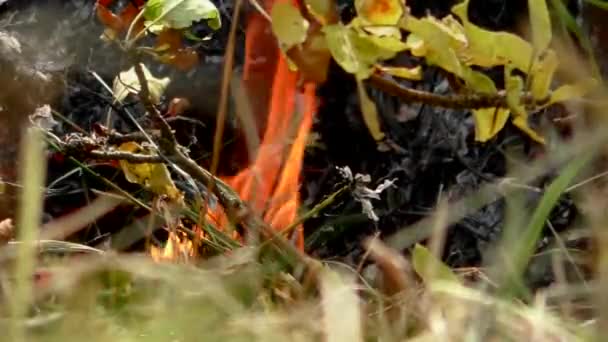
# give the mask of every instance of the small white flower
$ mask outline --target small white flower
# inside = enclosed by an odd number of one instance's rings
[[[353,176],[352,172],[348,166],[346,166],[341,168],[337,167],[343,178],[354,184],[354,189],[351,191],[354,197],[362,206],[362,212],[367,215],[368,218],[374,221],[378,221],[379,219],[374,210],[372,202],[371,204],[371,199],[380,199],[380,194],[385,190],[391,186],[393,186],[397,178],[386,180],[374,189],[368,188],[367,186],[371,181],[370,175],[357,173]]]

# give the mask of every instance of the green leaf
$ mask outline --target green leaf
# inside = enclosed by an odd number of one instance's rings
[[[453,273],[451,269],[440,260],[439,260],[425,247],[419,244],[416,244],[412,254],[412,261],[413,267],[416,272],[423,280],[427,284],[431,284],[436,281],[445,281],[449,282],[460,283],[459,278]]]
[[[220,13],[214,4],[209,0],[150,0],[145,3],[144,11],[145,25],[154,32],[160,31],[165,28],[181,29],[190,27],[195,22],[202,20],[207,20],[210,27],[215,30],[219,29],[221,25]]]
[[[366,92],[365,87],[361,79],[357,79],[357,86],[361,110],[363,115],[364,120],[372,136],[376,141],[380,141],[384,139],[385,135],[381,130],[378,116],[378,112],[375,104],[369,97]]]
[[[532,41],[537,52],[541,52],[548,48],[552,35],[552,30],[550,17],[546,1],[544,0],[528,0],[528,5],[532,35]]]
[[[502,285],[507,289],[512,288],[519,282],[524,271],[535,250],[543,229],[548,217],[559,199],[574,179],[581,171],[592,159],[594,152],[590,151],[575,159],[562,169],[558,176],[547,188],[537,207],[535,209],[527,228],[513,246],[505,246],[512,251],[510,260],[509,261],[511,270],[507,275],[507,281]]]
[[[272,8],[271,12],[272,26],[273,32],[281,45],[282,49],[287,50],[294,46],[302,43],[306,40],[309,23],[301,14],[299,9],[288,3],[276,3]]]

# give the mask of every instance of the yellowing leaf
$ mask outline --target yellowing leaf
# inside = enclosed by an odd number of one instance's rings
[[[221,27],[220,13],[214,4],[209,0],[150,0],[145,3],[144,10],[145,26],[154,32],[158,32],[167,27],[177,29],[188,28],[195,22],[206,19],[210,27],[216,30]]]
[[[460,283],[459,278],[453,273],[451,269],[440,260],[435,257],[427,248],[419,244],[416,244],[412,254],[412,264],[415,271],[423,280],[425,284],[429,285],[436,281],[445,281],[449,282]]]
[[[428,17],[421,19],[411,17],[404,23],[404,28],[411,32],[406,42],[406,47],[416,49],[411,52],[417,56],[422,56],[426,57],[426,63],[430,65],[435,65],[460,77],[464,76],[463,65],[457,55],[456,50],[461,48],[466,44],[456,32],[452,32],[449,26],[445,25],[440,21],[432,17]]]
[[[305,5],[309,13],[322,25],[327,25],[335,19],[336,13],[335,7],[336,5],[334,0],[304,0]]]
[[[361,28],[366,32],[369,33],[373,36],[382,37],[391,37],[396,38],[399,42],[403,44],[401,41],[402,37],[401,32],[398,27],[390,26],[365,26]],[[354,26],[353,24],[357,19],[356,17],[348,26]]]
[[[279,2],[274,5],[271,10],[272,26],[273,32],[279,41],[283,49],[286,50],[294,46],[302,43],[306,40],[309,23],[300,13],[299,9],[288,3]]]
[[[393,40],[387,40],[392,37],[378,37],[367,34],[363,32],[358,32],[351,28],[347,27],[341,24],[323,26],[323,31],[325,34],[327,45],[334,59],[345,71],[355,75],[357,78],[364,79],[368,77],[372,74],[374,65],[380,61],[394,57],[401,47],[393,45],[398,43]],[[400,46],[405,48],[405,45]]]
[[[525,133],[531,138],[539,143],[544,144],[544,139],[537,133],[528,126],[528,113],[521,100],[521,96],[524,88],[524,82],[521,77],[513,74],[513,68],[510,64],[505,67],[505,80],[507,95],[507,103],[510,109],[513,124]]]
[[[505,32],[497,32],[486,30],[470,22],[467,11],[469,0],[467,0],[451,8],[452,12],[458,16],[462,21],[468,44],[461,53],[469,65],[476,65],[484,67],[490,67],[498,65],[504,65],[510,62],[517,68],[524,72],[528,72],[530,64],[532,60],[532,46],[517,35]]]
[[[396,67],[378,66],[377,68],[382,71],[396,77],[408,79],[413,80],[421,80],[422,76],[421,67],[417,66],[412,68],[402,67]]]
[[[541,61],[534,63],[530,72],[530,76],[532,79],[530,90],[534,99],[539,100],[545,99],[548,95],[554,74],[558,66],[558,59],[556,53],[552,50],[547,50]]]
[[[125,175],[125,177],[129,182],[139,184],[153,192],[160,195],[167,195],[170,199],[179,200],[181,197],[181,193],[176,187],[165,164],[159,163],[154,164],[148,163],[130,163],[124,160],[120,160],[119,163]],[[149,154],[138,144],[134,142],[127,142],[120,145],[118,150],[127,152]]]
[[[412,17],[403,23],[403,28],[422,39],[427,45],[432,46],[438,50],[439,48],[448,49],[459,51],[465,48],[467,44],[467,39],[464,33],[464,29],[450,16],[443,19],[439,20],[432,16],[429,16],[419,19]]]
[[[551,23],[546,1],[544,0],[528,0],[528,7],[530,18],[530,22],[532,34],[532,41],[537,52],[538,53],[542,52],[547,49],[551,41],[552,33]]]
[[[408,35],[405,43],[406,45],[406,49],[410,51],[411,52],[413,56],[420,57],[424,56],[428,53],[427,52],[426,46],[424,41],[421,37],[413,33]]]
[[[135,94],[139,93],[141,86],[134,68],[133,66],[129,70],[122,72],[114,79],[113,86],[113,92],[115,101],[120,102],[124,100],[128,95],[130,93]],[[145,65],[141,64],[150,92],[151,100],[155,103],[160,102],[160,99],[170,81],[171,80],[167,77],[160,79],[154,77],[146,67]]]
[[[366,92],[365,87],[361,79],[357,79],[357,85],[360,105],[364,120],[372,136],[376,141],[380,141],[384,139],[385,135],[381,130],[378,115],[377,109],[375,104],[369,97]]]
[[[545,141],[543,137],[529,127],[527,120],[527,116],[515,116],[512,120],[513,124],[530,137],[537,142],[541,144],[545,144]]]
[[[475,140],[481,142],[485,142],[489,140],[497,134],[503,128],[507,121],[510,113],[509,109],[503,108],[484,108],[473,110],[475,122]]]
[[[359,16],[371,24],[376,25],[384,25],[388,26],[392,25],[396,25],[404,14],[404,7],[403,0],[355,0],[355,7]]]
[[[561,102],[576,98],[580,98],[584,96],[596,87],[597,87],[599,83],[596,79],[590,78],[574,84],[567,84],[560,87],[554,91],[551,95],[549,102],[546,106],[552,104]]]
[[[481,72],[474,70],[467,66],[462,66],[463,72],[461,77],[464,79],[468,87],[472,90],[481,93],[493,94],[497,92],[496,86],[491,78]]]
[[[519,76],[513,75],[512,70],[512,65],[508,64],[505,68],[505,73],[506,97],[508,106],[513,110],[517,112],[520,107],[522,106],[521,101],[521,95],[524,87],[524,83],[523,79]]]
[[[431,17],[426,17],[422,19],[418,19],[411,17],[404,24],[404,28],[408,29],[411,33],[406,41],[406,48],[411,49],[413,55],[422,57],[424,56],[428,65],[435,65],[463,79],[470,88],[474,91],[485,93],[496,93],[496,88],[493,81],[483,73],[473,70],[463,62],[460,55],[467,45],[467,41],[462,28],[455,20],[445,18],[441,21]]]
[[[396,53],[407,50],[407,45],[398,38],[391,36],[380,36],[371,34],[366,34],[362,32],[359,34],[359,38],[363,40],[369,40],[378,48],[385,51],[385,53],[378,54],[378,59],[385,59],[392,58],[393,54],[390,53]]]

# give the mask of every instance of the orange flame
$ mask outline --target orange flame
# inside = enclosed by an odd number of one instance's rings
[[[187,261],[196,255],[196,250],[193,241],[188,238],[185,234],[172,231],[170,231],[165,247],[162,248],[151,246],[150,253],[153,260],[158,262],[163,261]]]
[[[257,13],[250,16],[247,26],[246,55],[244,73],[244,81],[250,97],[254,99],[269,99],[267,103],[262,105],[257,109],[262,113],[255,113],[259,118],[267,113],[266,126],[262,139],[253,163],[233,177],[225,179],[254,210],[264,215],[264,220],[276,230],[282,230],[295,221],[300,203],[299,194],[300,175],[308,135],[310,131],[316,109],[315,84],[309,83],[299,86],[300,74],[291,70],[284,55],[280,52],[267,20]],[[303,228],[299,225],[296,229],[296,245],[301,251],[304,247]],[[268,0],[265,8],[270,8],[276,2],[290,2],[295,5],[299,5],[299,1],[280,0]],[[224,216],[220,221],[220,225],[226,222]]]
[[[251,164],[234,176],[223,179],[238,192],[241,198],[249,203],[252,209],[263,216],[264,220],[273,228],[278,231],[287,227],[296,220],[300,201],[299,194],[300,176],[307,139],[312,126],[313,118],[316,108],[316,85],[309,82],[299,86],[300,74],[289,69],[287,60],[280,51],[267,19],[257,12],[249,15],[246,36],[244,75],[243,79],[248,96],[253,101],[252,110],[258,121],[265,121],[265,130],[255,158]],[[153,248],[151,252],[154,260],[173,260],[181,254],[195,252],[191,240],[179,240],[173,233],[163,250]],[[227,227],[228,221],[222,209],[208,211],[207,217],[220,227]],[[295,231],[295,243],[298,250],[304,251],[304,241],[303,228],[300,224]],[[266,0],[265,8],[270,9],[275,2],[289,2],[299,7],[299,0]]]

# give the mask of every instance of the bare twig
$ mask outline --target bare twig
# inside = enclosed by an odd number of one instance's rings
[[[230,86],[230,82],[233,70],[236,33],[238,26],[240,10],[242,4],[242,0],[237,0],[234,7],[233,18],[224,58],[224,62],[222,78],[222,82],[219,105],[216,117],[216,125],[213,148],[213,155],[210,169],[211,173],[215,175],[219,166],[220,156],[220,152],[223,142],[223,136]],[[213,188],[213,183],[209,186]]]
[[[120,151],[111,151],[94,150],[87,152],[88,156],[97,160],[112,160],[118,161],[123,160],[133,164],[152,163],[163,163],[163,158],[159,156],[155,155],[148,155],[128,152]]]

